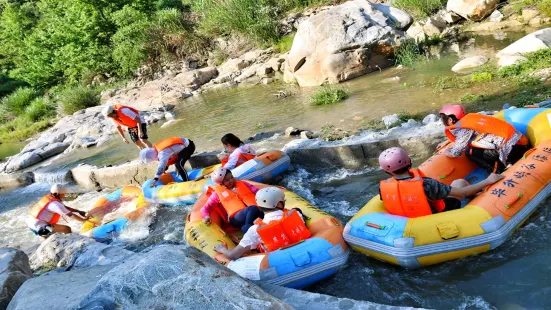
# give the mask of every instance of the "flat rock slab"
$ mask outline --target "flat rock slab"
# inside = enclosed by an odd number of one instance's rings
[[[268,284],[260,284],[259,286],[266,292],[275,297],[285,302],[297,310],[308,310],[315,309],[320,310],[324,309],[345,310],[402,310],[417,309],[419,308],[407,307],[391,306],[379,304],[367,301],[361,301],[345,298],[339,298],[332,296],[304,291]]]
[[[58,309],[58,310],[78,308],[81,301],[93,291],[99,281],[109,270],[113,269],[117,265],[105,265],[103,266],[96,266],[65,272],[53,273],[28,280],[22,285],[13,298],[7,309],[12,310],[45,309]]]
[[[32,277],[32,272],[29,263],[27,255],[23,252],[19,250],[11,248],[0,248],[0,309],[5,309],[12,299],[16,292],[25,281]]]

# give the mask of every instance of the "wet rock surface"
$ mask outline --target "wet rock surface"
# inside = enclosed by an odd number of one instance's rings
[[[8,305],[19,288],[25,281],[32,277],[32,272],[27,255],[22,251],[11,248],[0,248],[0,308],[5,309]]]

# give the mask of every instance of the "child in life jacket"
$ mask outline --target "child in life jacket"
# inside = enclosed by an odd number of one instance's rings
[[[256,203],[261,208],[264,213],[264,218],[255,221],[255,225],[249,228],[238,245],[231,250],[222,244],[215,245],[214,250],[224,255],[229,259],[234,260],[239,258],[249,251],[254,250],[260,247],[264,251],[274,251],[282,247],[294,244],[309,238],[311,235],[297,209],[294,209],[289,211],[284,209],[285,203],[285,196],[283,191],[276,187],[268,187],[258,191],[256,195]]]
[[[239,166],[249,160],[255,158],[257,152],[251,146],[242,142],[238,137],[231,133],[228,133],[221,138],[221,141],[225,149],[225,153],[221,154],[218,156],[222,163],[222,167],[229,169],[233,169]],[[229,152],[229,156],[227,155]]]
[[[449,157],[459,157],[464,151],[468,158],[476,163],[482,168],[488,172],[503,172],[508,164],[512,164],[519,160],[527,150],[529,142],[528,139],[507,122],[493,117],[474,113],[466,114],[464,107],[460,105],[446,105],[440,111],[440,117],[442,122],[446,127],[446,134],[453,143],[451,147],[447,148],[445,154]],[[447,141],[442,144],[438,147],[444,146]]]
[[[220,167],[211,172],[211,177],[216,186],[208,190],[212,192],[204,206],[201,208],[200,212],[203,217],[203,222],[207,224],[211,223],[210,213],[215,209],[220,212],[224,221],[228,223],[232,226],[241,229],[244,234],[254,223],[256,219],[264,215],[256,205],[255,195],[258,191],[257,187],[245,181],[236,180],[229,169]]]
[[[495,183],[502,179],[502,175],[492,173],[484,180],[474,185],[470,185],[466,180],[461,179],[455,180],[449,185],[441,183],[434,179],[425,177],[420,170],[411,168],[412,164],[411,159],[406,151],[398,147],[394,147],[386,150],[381,153],[379,159],[380,167],[392,177],[380,182],[380,196],[387,211],[391,214],[413,218],[458,209],[461,207],[461,198],[473,195],[484,189],[485,187]]]
[[[33,233],[45,239],[55,233],[72,233],[70,226],[58,224],[58,223],[62,216],[66,215],[80,222],[85,222],[88,218],[86,212],[71,208],[63,204],[62,200],[65,196],[67,192],[66,188],[58,184],[54,184],[50,190],[50,194],[46,195],[30,209],[30,217],[28,221],[28,226]]]

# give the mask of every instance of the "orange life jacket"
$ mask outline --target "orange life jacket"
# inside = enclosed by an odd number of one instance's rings
[[[438,212],[442,212],[445,208],[445,204],[443,200],[431,201],[427,197],[423,187],[423,176],[418,169],[410,169],[409,173],[413,176],[411,179],[399,180],[392,177],[380,182],[380,192],[383,203],[388,212],[392,214],[412,218],[433,214],[431,206]]]
[[[311,237],[311,233],[310,233],[297,210],[293,210],[287,211],[287,209],[282,218],[279,220],[272,221],[266,224],[259,218],[253,224],[258,225],[257,232],[261,238],[262,242],[262,250],[267,251],[274,251],[287,246],[294,244]]]
[[[113,106],[118,118],[113,118],[114,121],[120,125],[125,126],[131,128],[133,128],[138,126],[138,122],[122,113],[121,110],[122,108],[126,108],[132,111],[138,115],[139,117],[139,111],[135,109],[128,106],[118,105],[118,104]]]
[[[239,156],[235,167],[237,167],[241,165],[249,160],[254,159],[256,156],[252,154],[248,154],[239,153]],[[220,159],[222,166],[225,166],[229,160],[229,156],[226,154],[220,156]]]
[[[227,214],[227,221],[228,221],[238,212],[248,206],[256,205],[255,194],[246,186],[244,181],[235,181],[235,188],[237,193],[221,185],[216,185],[213,189],[218,195],[220,202]],[[224,215],[223,218],[226,218]]]
[[[162,151],[175,145],[184,144],[185,144],[183,140],[181,138],[177,137],[172,137],[161,140],[153,146],[157,153],[158,154]],[[175,155],[171,157],[167,163],[167,167],[175,163],[177,159],[177,154],[175,154]]]
[[[450,130],[459,128],[470,129],[482,133],[491,134],[505,139],[499,149],[509,140],[510,140],[517,130],[510,124],[497,118],[475,113],[469,113],[454,125],[450,126],[445,129],[445,134],[451,141],[455,141],[457,139]],[[528,145],[529,141],[523,134],[521,138],[517,143],[519,145]],[[481,145],[477,143],[482,137],[480,134],[471,144],[475,147],[485,148]]]
[[[51,220],[47,223],[50,224],[56,224],[59,220],[61,216],[60,214],[54,213],[46,210],[46,209],[50,203],[57,201],[57,202],[61,202],[61,200],[55,197],[51,194],[48,194],[43,197],[31,208],[30,213],[31,216],[36,219],[40,219],[39,215],[40,216],[42,212],[46,212],[52,214]]]

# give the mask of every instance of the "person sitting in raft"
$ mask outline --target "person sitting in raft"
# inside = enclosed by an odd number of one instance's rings
[[[510,124],[494,117],[474,113],[466,114],[463,106],[459,105],[447,105],[440,110],[440,118],[444,125],[447,126],[445,131],[447,136],[453,143],[452,147],[447,148],[445,154],[449,157],[459,157],[465,151],[467,157],[489,173],[494,172],[501,173],[506,169],[507,165],[512,164],[519,160],[528,149],[529,145],[528,139],[518,131]]]
[[[119,134],[125,143],[129,143],[124,134],[123,127],[126,128],[131,139],[140,150],[148,147],[152,147],[152,145],[148,140],[146,123],[138,110],[127,106],[119,105],[108,105],[103,109],[102,113],[104,116],[112,119],[116,126]]]
[[[203,217],[203,222],[207,224],[211,224],[210,212],[217,207],[225,222],[229,223],[233,227],[241,229],[244,234],[253,225],[255,220],[264,216],[256,205],[255,196],[259,189],[247,182],[236,180],[229,169],[221,167],[214,170],[211,175],[212,180],[216,185],[208,191],[212,191],[205,205],[201,208],[200,212]]]
[[[28,226],[33,233],[45,239],[55,233],[72,233],[71,229],[69,226],[58,224],[58,222],[63,215],[66,215],[80,222],[85,222],[88,218],[86,212],[71,208],[63,204],[62,200],[65,196],[67,192],[66,188],[58,184],[54,184],[50,189],[50,193],[41,198],[30,210],[30,217],[28,221]]]
[[[441,183],[434,179],[426,177],[417,169],[412,169],[411,158],[405,150],[397,147],[393,147],[382,152],[379,157],[379,161],[380,167],[392,177],[380,182],[380,196],[387,211],[391,214],[413,218],[458,209],[461,207],[461,199],[475,194],[482,190],[486,187],[497,182],[503,178],[502,175],[492,173],[484,180],[474,185],[470,185],[467,181],[462,179],[454,180],[451,184],[451,186]]]
[[[195,151],[195,146],[192,140],[186,138],[174,137],[164,139],[157,143],[153,147],[142,149],[139,154],[139,157],[142,163],[147,163],[155,161],[159,161],[158,168],[154,180],[151,184],[151,187],[154,187],[160,176],[167,170],[170,165],[174,164],[178,173],[184,182],[189,181],[188,175],[184,167],[185,164]]]
[[[249,228],[237,246],[231,250],[221,244],[217,244],[214,248],[214,250],[224,255],[229,259],[234,260],[240,258],[244,254],[252,250],[259,249],[264,252],[269,251],[274,251],[283,247],[288,246],[309,238],[311,235],[299,213],[300,209],[285,210],[285,196],[283,191],[276,187],[268,187],[258,191],[256,195],[256,202],[265,214],[263,219],[259,219],[255,221],[255,225]]]
[[[231,170],[239,166],[249,160],[254,159],[256,155],[256,151],[249,145],[242,142],[238,137],[231,133],[228,133],[221,138],[221,141],[225,149],[225,154],[218,155],[223,167]],[[231,154],[228,156],[227,154]]]

